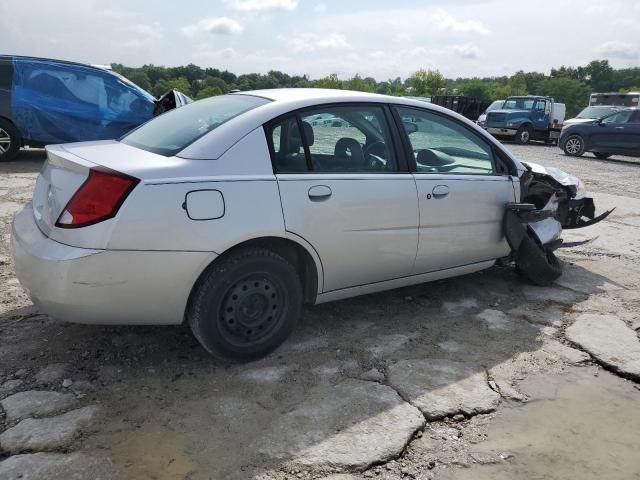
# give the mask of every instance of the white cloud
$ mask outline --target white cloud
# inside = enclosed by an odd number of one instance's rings
[[[334,32],[325,35],[309,34],[303,34],[287,36],[282,35],[278,36],[278,39],[287,44],[292,52],[310,52],[322,49],[335,49],[339,50],[350,49],[351,47],[344,35]]]
[[[203,19],[196,23],[188,25],[182,28],[181,31],[186,37],[194,37],[203,33],[223,35],[231,35],[241,33],[243,30],[243,26],[236,21],[227,17],[211,17]]]
[[[126,29],[130,32],[149,39],[158,39],[162,37],[161,28],[157,22],[153,24],[135,24],[131,25]]]
[[[327,8],[326,4],[322,3],[320,3],[314,6],[313,10],[316,13],[322,13],[326,12]]]
[[[490,33],[486,27],[480,22],[476,20],[460,20],[454,17],[447,12],[441,9],[437,9],[431,16],[432,20],[437,27],[442,30],[448,30],[460,33],[477,33],[483,35],[489,34]]]
[[[598,54],[608,58],[613,58],[631,60],[638,58],[639,52],[637,48],[627,43],[616,41],[609,41],[600,45],[596,50]]]
[[[298,0],[225,0],[226,3],[232,8],[239,11],[254,11],[277,10],[286,10],[291,11],[296,9],[298,4]]]
[[[480,49],[474,45],[470,44],[465,44],[463,45],[457,45],[453,47],[454,53],[461,58],[466,59],[477,59],[480,55]]]

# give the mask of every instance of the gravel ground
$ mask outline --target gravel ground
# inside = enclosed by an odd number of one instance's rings
[[[543,478],[640,479],[638,389],[637,385],[640,272],[640,163],[628,157],[602,161],[587,156],[577,159],[565,157],[557,147],[508,145],[520,159],[557,167],[579,176],[595,195],[597,208],[617,206],[616,212],[604,222],[584,230],[565,232],[567,241],[593,239],[588,245],[560,250],[565,272],[554,287],[542,288],[525,284],[511,268],[497,267],[473,275],[307,308],[297,331],[283,347],[268,358],[245,365],[227,365],[210,359],[185,327],[106,327],[68,324],[52,320],[33,307],[15,278],[8,251],[11,216],[30,196],[43,159],[41,151],[24,152],[18,161],[0,165],[0,474],[0,479],[34,478],[229,479],[355,478],[480,479]]]

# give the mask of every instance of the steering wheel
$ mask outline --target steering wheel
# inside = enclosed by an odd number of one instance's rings
[[[379,141],[375,141],[366,147],[363,151],[367,164],[373,169],[382,170],[386,169],[387,161],[380,155],[386,153],[386,146],[383,141],[377,140]],[[374,152],[377,148],[379,151],[375,153]]]

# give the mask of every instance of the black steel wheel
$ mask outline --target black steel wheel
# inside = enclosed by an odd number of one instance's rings
[[[529,143],[531,139],[532,135],[532,129],[530,125],[522,125],[516,133],[515,138],[516,143],[524,145]]]
[[[0,162],[10,161],[15,158],[20,149],[22,141],[20,134],[16,127],[10,122],[4,118],[0,118]]]
[[[286,340],[296,324],[302,308],[302,287],[297,271],[291,263],[277,253],[261,248],[247,248],[231,254],[214,263],[203,275],[194,289],[187,312],[187,319],[196,338],[214,356],[228,360],[245,361],[258,358],[268,354]]]

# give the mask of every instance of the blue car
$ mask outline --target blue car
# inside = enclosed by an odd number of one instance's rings
[[[192,100],[174,89],[158,99],[120,75],[107,68],[57,60],[17,56],[0,55],[0,161],[12,160],[22,146],[40,147],[49,144],[94,140],[116,139],[162,112],[188,103]]]
[[[564,150],[565,154],[571,156],[580,156],[587,152],[592,152],[597,158],[605,159],[614,154],[633,156],[640,156],[640,109],[635,108],[623,108],[612,114],[600,119],[582,123],[572,124],[562,129],[559,141],[559,147]]]

